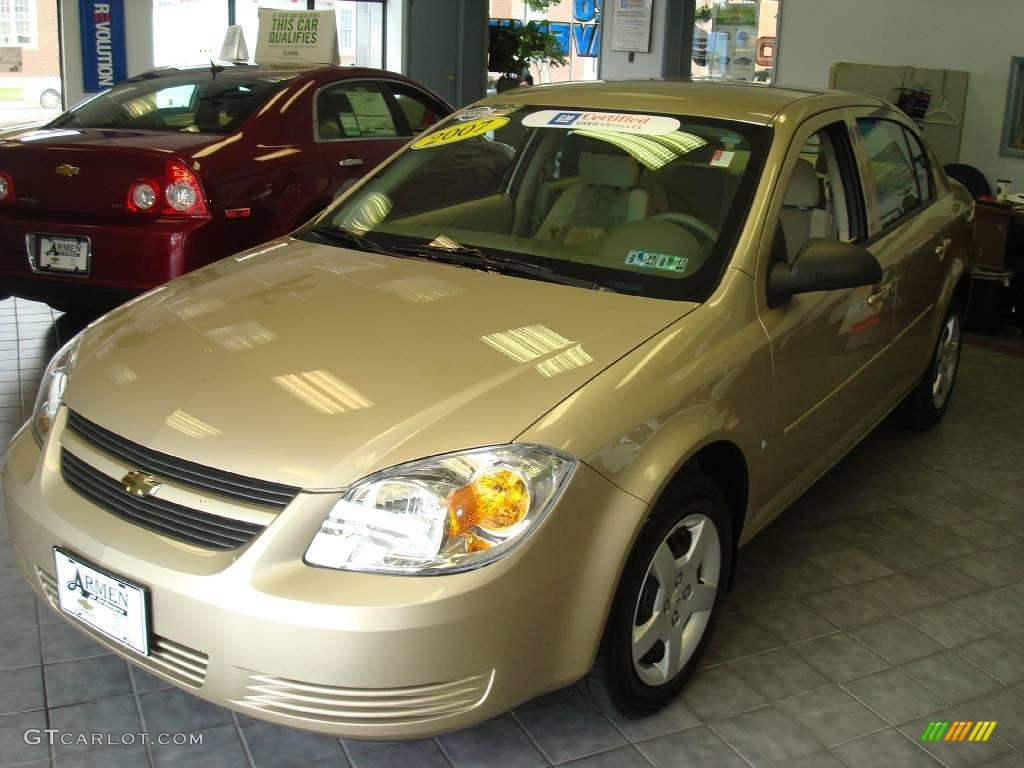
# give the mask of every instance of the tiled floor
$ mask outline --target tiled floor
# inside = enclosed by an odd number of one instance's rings
[[[633,721],[604,717],[567,690],[543,697],[482,726],[431,740],[397,744],[338,741],[251,721],[172,689],[110,655],[36,603],[12,567],[5,518],[0,514],[0,765],[119,766],[331,766],[424,768],[481,766],[526,768],[571,762],[577,766],[691,766],[698,768],[759,766],[880,768],[990,765],[994,768],[1024,768],[1024,357],[968,346],[955,399],[942,427],[921,436],[882,426],[745,551],[738,580],[707,660],[680,701],[656,717]],[[0,301],[0,429],[8,437],[28,415],[44,363],[59,341],[77,330],[39,305]],[[26,745],[24,729],[48,727],[74,732],[203,732],[203,746]],[[997,720],[989,742],[922,744],[919,738],[930,720]]]

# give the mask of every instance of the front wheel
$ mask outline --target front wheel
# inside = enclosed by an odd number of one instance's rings
[[[631,718],[649,714],[666,705],[676,696],[693,673],[708,642],[732,568],[734,549],[729,511],[720,489],[707,476],[689,471],[679,477],[654,508],[638,538],[623,573],[594,668],[580,686],[603,711],[615,710]]]
[[[927,429],[940,421],[949,405],[959,366],[961,340],[962,308],[955,297],[950,303],[928,369],[920,381],[897,409],[896,416],[900,424],[914,429]]]

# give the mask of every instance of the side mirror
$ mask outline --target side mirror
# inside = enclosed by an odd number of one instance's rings
[[[793,264],[782,262],[772,265],[768,278],[768,293],[770,305],[777,306],[793,295],[810,292],[834,290],[876,284],[882,281],[882,270],[876,258],[868,251],[860,246],[836,240],[821,238],[809,238],[801,248]]]

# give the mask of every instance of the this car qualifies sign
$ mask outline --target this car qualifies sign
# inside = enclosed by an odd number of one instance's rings
[[[338,64],[339,58],[336,37],[335,15],[333,10],[321,11],[297,11],[260,8],[258,32],[255,60],[257,64],[293,63],[300,64]]]

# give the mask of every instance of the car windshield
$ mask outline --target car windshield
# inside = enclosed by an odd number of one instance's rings
[[[226,133],[231,131],[286,83],[293,75],[272,76],[265,74],[242,77],[235,75],[217,78],[209,70],[180,76],[164,76],[125,82],[87,101],[57,118],[49,127],[58,128],[142,129],[204,133]]]
[[[300,236],[351,247],[443,261],[531,278],[660,298],[704,301],[717,284],[746,216],[770,137],[769,128],[745,123],[679,116],[508,105],[466,109],[417,141],[301,232]]]

